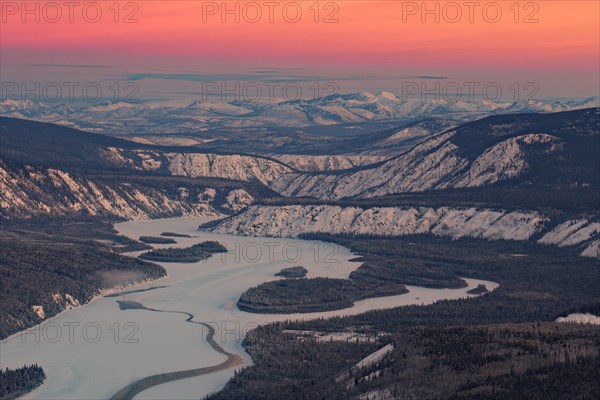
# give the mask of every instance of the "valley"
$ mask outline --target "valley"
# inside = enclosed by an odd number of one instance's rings
[[[452,1],[104,1],[0,1],[0,400],[600,400],[600,2],[585,0],[456,2]]]
[[[131,371],[137,379],[156,374],[217,365],[225,360],[205,339],[207,330],[185,322],[185,316],[169,313],[154,313],[139,309],[120,310],[117,301],[138,302],[151,309],[186,312],[195,316],[194,321],[204,322],[217,329],[214,339],[225,351],[242,356],[243,365],[252,365],[252,360],[241,345],[248,331],[266,323],[285,320],[305,320],[321,317],[349,316],[371,310],[411,304],[426,304],[444,299],[457,299],[471,297],[465,292],[481,283],[492,290],[498,286],[494,282],[466,279],[467,286],[459,289],[430,289],[408,285],[408,293],[356,302],[354,306],[337,311],[319,312],[304,314],[256,314],[240,311],[234,304],[244,290],[264,282],[279,279],[273,275],[291,264],[282,251],[267,252],[273,240],[198,232],[197,227],[207,219],[178,218],[127,222],[115,225],[118,232],[132,239],[142,235],[156,236],[165,230],[196,237],[178,239],[177,246],[186,247],[199,241],[212,240],[225,244],[229,251],[195,263],[158,263],[167,271],[167,276],[157,281],[145,283],[118,296],[102,297],[43,322],[40,326],[12,336],[2,343],[3,365],[11,368],[35,358],[48,374],[45,383],[31,395],[36,398],[94,399],[111,396],[130,383]],[[324,277],[346,279],[361,264],[349,260],[357,257],[344,247],[338,247],[334,263],[315,257],[315,249],[324,249],[325,243],[292,239],[281,239],[277,242],[282,249],[285,245],[301,248],[300,262],[307,267],[307,278]],[[194,398],[209,394],[223,386],[232,377],[234,368],[223,372],[175,382],[147,390],[149,398],[175,392],[179,398]],[[70,343],[66,330],[58,343],[49,343],[43,335],[53,335],[47,324],[55,324],[64,329],[69,323],[76,327],[74,340]],[[87,323],[102,328],[102,334],[96,342],[85,341],[80,331]],[[240,257],[243,248],[253,248],[257,245],[264,250],[259,258],[248,252],[248,258]],[[76,361],[65,355],[77,352],[78,356]],[[121,335],[115,343],[115,325]],[[90,339],[96,339],[94,329],[90,329]],[[42,340],[36,341],[35,331]],[[152,290],[140,290],[159,286]],[[129,254],[136,257],[140,252]],[[157,248],[173,246],[166,244]]]
[[[586,109],[556,113],[495,115],[463,124],[460,120],[426,119],[371,133],[367,140],[359,135],[320,141],[327,154],[314,154],[309,146],[300,154],[272,152],[237,152],[208,147],[134,141],[37,122],[1,117],[0,188],[2,303],[2,368],[13,370],[36,363],[46,376],[28,399],[164,398],[297,398],[387,398],[419,396],[427,380],[451,377],[452,394],[435,385],[426,390],[425,398],[476,399],[477,393],[489,393],[488,381],[508,393],[535,392],[540,377],[572,373],[572,379],[588,383],[598,356],[597,332],[587,326],[598,316],[599,185],[600,173],[597,160],[599,109]],[[43,379],[38,373],[22,390],[29,390]],[[456,353],[457,339],[472,356]],[[398,386],[398,375],[415,384]],[[573,327],[567,321],[586,322]]]

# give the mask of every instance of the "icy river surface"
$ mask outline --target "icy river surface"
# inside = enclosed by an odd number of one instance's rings
[[[177,245],[152,245],[156,247],[187,247],[206,240],[215,240],[224,244],[230,252],[213,255],[210,259],[194,263],[159,263],[167,270],[167,277],[124,289],[115,295],[100,297],[87,304],[62,313],[36,327],[12,336],[1,343],[2,368],[12,368],[32,363],[40,364],[48,376],[43,385],[26,397],[37,399],[107,399],[131,383],[152,375],[214,366],[226,362],[227,356],[216,351],[206,338],[210,325],[214,330],[214,340],[224,351],[242,357],[236,366],[207,374],[161,384],[140,392],[134,399],[198,399],[223,387],[237,369],[251,364],[251,359],[241,345],[245,333],[260,324],[281,320],[350,315],[372,310],[415,304],[427,304],[443,299],[457,299],[469,296],[466,292],[481,283],[491,290],[497,287],[496,283],[465,278],[470,287],[459,289],[430,289],[408,286],[408,294],[359,301],[349,309],[307,314],[254,314],[240,311],[235,305],[242,292],[263,282],[279,279],[273,275],[286,267],[301,265],[308,270],[307,277],[347,278],[361,263],[348,261],[356,257],[348,249],[327,243],[289,239],[257,238],[215,234],[198,231],[198,226],[208,220],[199,218],[174,218],[119,223],[114,226],[119,233],[137,240],[141,236],[158,236],[163,232],[174,232],[193,236],[189,238],[176,237]],[[138,304],[145,308],[126,308],[122,304]],[[194,321],[208,324],[202,325],[186,321],[191,313]]]

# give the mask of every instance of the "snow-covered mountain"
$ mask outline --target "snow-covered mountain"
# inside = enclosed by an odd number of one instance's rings
[[[92,175],[123,174],[146,172],[162,175],[217,178],[247,182],[257,182],[268,184],[281,175],[293,170],[280,161],[267,157],[237,154],[217,154],[186,147],[154,146],[136,143],[99,134],[84,132],[60,126],[30,121],[2,117],[0,132],[2,136],[2,146],[0,154],[3,158],[41,167],[50,167],[66,170],[91,171]]]
[[[291,167],[300,171],[330,171],[350,169],[358,166],[362,166],[376,163],[385,160],[386,157],[381,155],[319,155],[315,156],[309,155],[303,155],[271,154],[270,156],[286,164]]]
[[[550,184],[563,183],[585,185],[598,185],[597,153],[599,136],[598,125],[600,113],[597,108],[571,112],[534,115],[530,114],[492,117],[464,125],[429,139],[405,153],[381,163],[343,173],[293,173],[282,175],[271,184],[272,189],[286,196],[316,197],[322,199],[338,199],[350,197],[372,197],[404,192],[415,192],[437,189],[479,187],[508,182],[540,182]],[[578,168],[582,170],[576,175],[571,173]]]
[[[400,236],[418,234],[430,234],[455,238],[467,237],[482,238],[490,240],[529,240],[533,237],[544,234],[538,243],[564,246],[579,246],[581,255],[599,258],[598,247],[600,243],[600,223],[586,220],[567,221],[551,229],[552,222],[550,218],[536,211],[513,211],[483,208],[432,207],[345,207],[330,205],[310,205],[268,206],[252,205],[240,213],[224,219],[218,224],[206,229],[216,233],[268,237],[297,237],[306,233],[355,234],[359,235]]]
[[[0,160],[0,218],[29,218],[37,216],[53,216],[78,215],[113,217],[136,220],[153,218],[187,216],[207,216],[222,217],[229,213],[241,211],[252,204],[260,193],[255,186],[223,180],[193,181],[172,177],[150,179],[117,177],[100,179],[81,175],[55,168],[42,168],[25,164],[17,164]]]
[[[350,148],[361,146],[371,148],[372,153],[359,155],[347,154],[322,156],[274,154],[267,157],[247,154],[221,154],[188,147],[147,145],[92,133],[83,132],[60,126],[3,117],[2,126],[3,143],[1,153],[4,158],[33,165],[50,166],[65,170],[61,165],[94,165],[95,169],[117,169],[130,173],[145,172],[161,175],[217,178],[247,182],[259,182],[287,197],[313,197],[322,199],[361,198],[408,192],[442,189],[479,187],[508,183],[525,184],[530,183],[579,185],[598,185],[597,149],[600,136],[597,129],[600,113],[597,108],[559,113],[541,114],[516,114],[495,116],[454,127],[455,122],[443,120],[423,120],[398,130],[391,130],[376,134],[365,144],[363,138],[349,138],[343,141]],[[386,148],[398,155],[390,157],[377,151]]]
[[[399,236],[411,234],[429,233],[456,238],[468,236],[485,238],[494,240],[502,239],[526,240],[542,229],[545,218],[536,212],[498,211],[488,209],[426,208],[381,207],[369,208],[330,206],[326,205],[310,206],[296,205],[298,206],[251,206],[242,213],[226,219],[210,230],[218,233],[237,234],[264,237],[296,237],[304,233],[313,232]]]
[[[56,123],[88,131],[124,134],[182,134],[199,133],[207,130],[221,128],[296,127],[325,126],[387,120],[410,120],[435,117],[449,117],[459,120],[470,120],[488,115],[521,112],[553,112],[600,106],[598,97],[563,102],[553,101],[529,100],[517,102],[465,101],[432,100],[428,101],[408,100],[404,101],[392,93],[382,92],[376,95],[366,92],[348,94],[337,94],[310,100],[300,100],[269,103],[260,103],[248,101],[195,101],[185,107],[149,106],[145,104],[124,102],[112,103],[108,102],[79,107],[72,104],[45,104],[41,102],[6,100],[0,102],[0,115]]]
[[[27,165],[20,168],[10,167],[0,160],[0,205],[1,215],[8,218],[21,217],[28,218],[41,215],[50,215],[59,216],[73,213],[95,216],[111,216],[129,219],[145,219],[166,216],[221,216],[209,203],[188,197],[186,188],[182,187],[176,194],[139,184],[112,181],[106,182],[98,182],[57,169],[39,170]]]
[[[249,182],[257,181],[264,184],[268,184],[283,174],[291,172],[291,168],[286,165],[270,159],[243,155],[226,155],[207,153],[178,153],[154,150],[131,150],[113,147],[109,147],[101,151],[105,158],[120,167],[126,167],[134,170],[145,171],[164,172],[174,176],[199,177],[205,177],[218,178]]]
[[[162,216],[236,214],[213,227],[216,232],[263,236],[295,236],[310,232],[398,235],[429,233],[456,238],[468,236],[490,239],[537,240],[544,244],[579,247],[584,255],[596,256],[600,245],[598,219],[592,215],[567,217],[573,221],[553,220],[541,211],[485,206],[446,206],[443,200],[426,206],[374,207],[362,200],[361,207],[344,205],[303,205],[309,200],[295,200],[294,196],[311,196],[332,199],[351,197],[362,198],[393,193],[448,188],[480,187],[506,182],[528,185],[534,183],[555,187],[598,186],[597,152],[600,136],[598,129],[600,109],[588,109],[552,114],[526,114],[495,116],[459,126],[425,139],[408,151],[383,161],[375,156],[323,156],[275,155],[271,157],[242,154],[200,153],[184,147],[152,146],[39,122],[2,118],[0,159],[0,215],[7,218],[52,215],[80,214],[138,219]],[[90,165],[100,169],[113,168],[120,172],[115,176],[83,172]],[[385,132],[379,139],[394,142],[405,135],[405,130]],[[410,128],[428,131],[427,122],[419,122]],[[295,170],[304,168],[335,171],[302,173]],[[297,204],[288,206],[254,205],[262,202],[272,204]],[[281,199],[268,186],[291,198]],[[527,204],[536,204],[534,194]]]
[[[584,256],[600,258],[600,222],[594,222],[587,219],[580,219],[576,220],[569,220],[559,225],[539,239],[539,243],[546,244],[554,244],[561,247],[585,244],[585,248],[581,254]]]
[[[187,215],[217,215],[240,211],[252,203],[257,197],[277,195],[264,186],[280,175],[293,170],[284,164],[267,157],[233,154],[195,153],[186,148],[149,146],[94,133],[84,132],[61,126],[2,117],[0,128],[2,146],[0,148],[0,217],[12,218],[51,215],[79,214],[137,219]]]
[[[560,139],[551,135],[537,134],[523,135],[500,142],[487,149],[474,160],[470,160],[461,154],[461,148],[451,141],[452,133],[448,133],[417,146],[407,154],[395,158],[376,167],[347,173],[342,175],[307,174],[295,173],[283,175],[271,185],[272,189],[288,196],[314,197],[324,199],[338,199],[348,197],[370,197],[405,192],[417,192],[426,190],[468,187],[478,187],[515,179],[529,171],[528,153],[532,145],[543,145],[542,152],[547,154],[558,153],[562,148]]]

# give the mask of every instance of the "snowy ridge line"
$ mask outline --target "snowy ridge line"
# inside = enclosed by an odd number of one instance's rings
[[[108,147],[102,150],[102,156],[111,163],[134,170],[156,172],[164,171],[173,176],[200,177],[211,177],[243,181],[247,182],[258,181],[264,184],[268,184],[283,174],[297,171],[285,163],[274,158],[254,155],[236,154],[221,154],[210,152],[205,153],[186,151],[174,152],[170,150],[156,149],[152,150],[142,149],[133,150],[114,147]]]
[[[519,102],[509,101],[464,101],[401,99],[392,93],[382,92],[376,95],[366,92],[345,94],[337,94],[310,100],[271,102],[237,101],[233,102],[215,101],[193,101],[187,107],[151,106],[146,104],[122,102],[113,103],[109,102],[86,107],[73,104],[48,105],[42,102],[27,100],[20,101],[8,99],[0,102],[0,115],[56,123],[94,132],[118,131],[124,133],[135,133],[141,131],[149,133],[181,133],[200,132],[212,128],[300,127],[317,126],[331,126],[342,123],[360,123],[364,122],[421,118],[425,116],[450,116],[465,119],[475,116],[494,115],[519,112],[535,112],[544,113],[564,111],[598,106],[598,97],[561,102],[557,101],[524,100]],[[105,125],[93,121],[106,121]]]
[[[266,237],[297,237],[302,234],[313,232],[338,234],[339,233],[397,236],[428,233],[456,238],[465,237],[479,237],[494,240],[499,239],[526,240],[542,230],[547,218],[536,212],[516,211],[511,212],[486,209],[467,208],[463,209],[443,207],[438,208],[422,207],[380,207],[368,208],[321,205],[317,206],[304,205],[284,206],[255,206],[250,207],[240,214],[234,215],[207,229],[219,233]]]
[[[293,171],[291,168],[280,162],[252,156],[201,154],[170,154],[166,154],[168,161],[168,168],[171,174],[175,176],[200,177],[215,177],[250,182],[256,180],[264,184],[268,184],[281,175]]]
[[[577,220],[569,220],[557,226],[552,230],[544,235],[539,241],[539,243],[546,244],[555,244],[561,247],[566,246],[570,246],[580,244],[598,236],[600,232],[600,222],[591,222],[587,219],[581,219]]]
[[[470,208],[430,207],[377,207],[369,208],[320,205],[267,206],[252,205],[242,212],[201,228],[216,233],[264,237],[296,237],[307,233],[360,234],[384,236],[401,236],[415,234],[431,234],[450,237],[457,239],[463,237],[483,238],[490,240],[515,240],[526,241],[540,236],[546,229],[549,218],[535,211],[514,211]],[[581,226],[581,223],[568,221],[547,232],[538,242],[542,244],[581,245],[592,243],[580,254],[584,256],[599,257],[598,250],[600,243],[600,224],[596,223],[586,224],[580,229],[565,236],[562,232],[572,225]]]
[[[282,162],[297,172],[342,171],[348,171],[360,167],[365,167],[385,161],[389,157],[374,155],[303,155],[273,154],[272,157]]]
[[[367,356],[357,363],[354,367],[358,369],[362,369],[381,361],[386,355],[390,353],[394,350],[394,346],[390,343],[376,351]]]
[[[516,136],[500,141],[482,151],[475,160],[471,161],[461,153],[461,148],[450,140],[455,136],[456,130],[450,130],[437,135],[407,151],[389,159],[370,165],[360,166],[348,171],[305,173],[293,172],[281,175],[270,184],[270,188],[285,196],[314,197],[321,199],[338,199],[350,197],[364,198],[406,192],[420,192],[430,190],[457,188],[481,187],[518,178],[530,170],[529,149],[533,146],[542,146],[544,154],[556,154],[563,150],[563,140],[556,136],[540,133],[533,133]]]
[[[290,180],[294,181],[299,177],[307,176],[316,177],[346,176],[347,175],[364,172],[376,171],[381,167],[387,169],[389,165],[397,160],[401,160],[405,156],[411,154],[415,148],[424,149],[427,154],[432,153],[433,146],[423,146],[431,141],[435,145],[440,139],[449,139],[455,132],[455,128],[450,128],[430,135],[427,139],[405,150],[393,154],[383,155],[370,155],[365,152],[355,155],[344,156],[349,164],[352,158],[359,158],[364,162],[345,168],[340,168],[332,169],[323,167],[321,168],[317,167],[311,170],[303,170],[296,168],[284,175],[283,174],[271,183],[275,191],[283,190],[282,194],[287,193],[291,192],[279,186],[286,185]],[[302,158],[319,157],[332,158],[341,156],[330,155],[314,156],[301,155]],[[292,159],[292,163],[299,164],[300,161]],[[295,195],[301,192],[296,188]],[[305,162],[310,162],[308,158]]]
[[[584,244],[586,246],[580,255],[588,257],[600,258],[600,221],[592,222],[589,219],[576,219],[572,220],[568,220],[556,226],[537,241],[543,244],[554,244],[560,247],[571,246],[575,246]],[[599,218],[595,217],[596,221]]]
[[[180,188],[178,195],[169,195],[163,191],[141,185],[131,185],[124,182],[116,182],[109,184],[102,182],[95,182],[83,177],[78,177],[57,169],[49,169],[45,171],[38,171],[28,166],[22,169],[10,169],[0,159],[0,199],[1,215],[12,217],[39,215],[67,215],[71,213],[79,213],[95,216],[111,215],[131,220],[148,219],[159,216],[204,216],[223,217],[213,206],[216,190],[209,188],[195,198],[190,198],[187,188]],[[231,209],[240,210],[255,199],[242,189],[231,192],[225,205]]]
[[[393,352],[395,348],[393,344],[390,343],[370,354],[365,357],[348,370],[340,374],[335,380],[337,384],[344,383],[347,388],[354,386],[354,380],[350,378],[352,373],[371,366],[379,362],[389,354]]]

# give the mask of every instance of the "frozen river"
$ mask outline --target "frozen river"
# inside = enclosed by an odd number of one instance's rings
[[[132,382],[151,375],[218,365],[226,361],[227,356],[216,351],[206,339],[207,326],[187,322],[187,313],[193,315],[193,321],[206,323],[215,330],[214,340],[224,351],[241,356],[243,362],[235,367],[204,375],[162,384],[141,392],[135,399],[197,399],[220,389],[233,375],[234,370],[250,364],[251,360],[240,344],[246,332],[260,324],[287,319],[300,319],[357,314],[368,310],[388,308],[412,304],[427,304],[443,299],[457,299],[467,297],[466,291],[482,283],[492,290],[499,285],[491,282],[467,279],[468,289],[430,289],[408,286],[409,294],[364,300],[345,310],[305,314],[253,314],[240,311],[235,305],[241,293],[248,288],[277,278],[273,275],[285,267],[301,265],[308,269],[307,277],[347,278],[360,264],[349,260],[357,256],[345,248],[321,242],[285,239],[241,237],[198,232],[198,225],[207,221],[195,217],[158,220],[125,222],[114,226],[120,233],[134,239],[142,235],[157,236],[162,232],[173,232],[191,235],[193,238],[175,238],[177,245],[154,245],[154,247],[187,247],[204,240],[216,240],[227,246],[229,253],[217,254],[207,260],[192,264],[174,263],[160,263],[167,271],[167,277],[123,290],[126,294],[98,298],[86,305],[64,312],[36,327],[11,337],[1,343],[1,368],[16,367],[35,362],[43,367],[47,375],[45,383],[26,398],[45,399],[107,399]],[[121,309],[117,301],[135,302],[153,310],[181,312],[155,312],[144,309]]]

